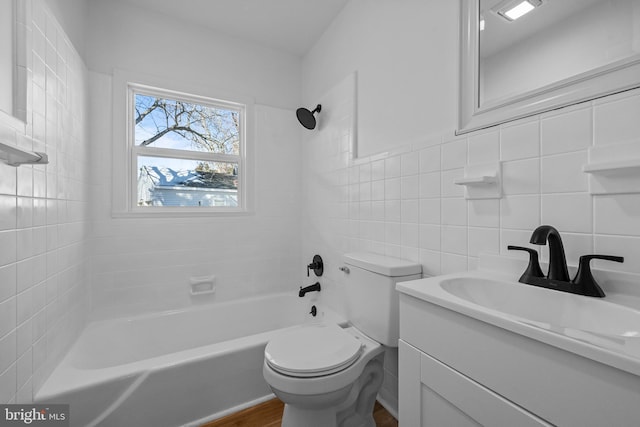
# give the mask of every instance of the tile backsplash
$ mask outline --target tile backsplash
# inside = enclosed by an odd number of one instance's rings
[[[47,166],[24,165],[16,168],[0,163],[0,403],[30,403],[36,391],[83,327],[88,302],[87,283],[88,190],[86,96],[87,71],[82,60],[42,0],[19,2],[18,18],[33,46],[18,65],[25,68],[27,100],[25,104],[27,121],[26,136],[33,138],[33,143],[19,133],[25,132],[25,125],[15,127],[13,120],[0,120],[0,135],[16,135],[24,149],[47,152],[50,162]]]
[[[561,231],[569,263],[575,265],[580,254],[601,253],[625,256],[625,264],[597,262],[599,268],[640,273],[640,207],[640,194],[618,194],[592,195],[589,190],[589,176],[581,169],[588,161],[590,147],[640,141],[640,90],[634,90],[538,115],[458,137],[451,131],[387,152],[351,161],[351,145],[343,143],[350,118],[327,125],[311,137],[306,145],[306,193],[324,195],[320,200],[311,201],[306,220],[317,236],[308,246],[319,245],[339,264],[340,254],[347,251],[366,250],[421,262],[425,275],[435,275],[476,268],[479,252],[507,254],[507,244],[527,245],[532,231],[542,223],[553,225]],[[454,185],[454,180],[463,176],[465,165],[502,161],[502,195],[500,199],[466,200],[462,186]],[[354,95],[338,86],[327,93],[325,104],[341,105]],[[342,297],[339,286],[335,286],[336,295],[331,300],[340,307]],[[330,274],[326,281],[338,283],[338,279]],[[547,258],[547,249],[541,249],[542,259]],[[509,253],[516,258],[525,255]]]

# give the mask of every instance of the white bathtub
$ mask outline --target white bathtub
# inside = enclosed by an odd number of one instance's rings
[[[308,298],[299,298],[294,294],[286,293],[216,304],[184,311],[168,312],[123,319],[112,319],[90,323],[62,361],[35,396],[36,403],[70,403],[71,425],[80,427],[97,426],[195,426],[267,399],[273,395],[262,377],[263,350],[270,337],[279,330],[307,322],[328,321],[345,324],[344,319],[330,311],[318,306],[318,315],[314,318],[309,314],[311,303]]]

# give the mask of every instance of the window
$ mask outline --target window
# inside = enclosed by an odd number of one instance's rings
[[[158,211],[162,212],[180,210],[240,211],[245,209],[245,151],[246,105],[129,83],[127,116],[128,144],[131,162],[129,177],[130,211]]]

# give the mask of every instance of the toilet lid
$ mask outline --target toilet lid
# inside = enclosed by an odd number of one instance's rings
[[[270,341],[265,348],[265,359],[271,368],[287,375],[303,377],[326,375],[342,370],[351,365],[360,355],[363,345],[357,338],[351,335],[335,324],[313,324],[282,333]]]

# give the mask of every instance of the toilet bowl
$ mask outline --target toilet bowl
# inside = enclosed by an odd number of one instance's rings
[[[375,397],[383,381],[383,366],[384,350],[383,346],[369,338],[354,327],[344,328],[334,324],[316,324],[302,326],[284,334],[266,344],[263,374],[275,395],[286,404],[281,426],[330,427],[344,425],[374,427],[375,423],[372,416]]]
[[[375,427],[373,408],[384,379],[383,361],[386,347],[397,347],[399,335],[398,297],[395,287],[395,282],[421,278],[421,265],[403,260],[370,253],[352,253],[344,256],[345,266],[341,267],[349,316],[350,327],[343,328],[335,324],[310,324],[291,329],[272,339],[266,346],[263,367],[263,375],[275,395],[285,403],[282,427]]]

